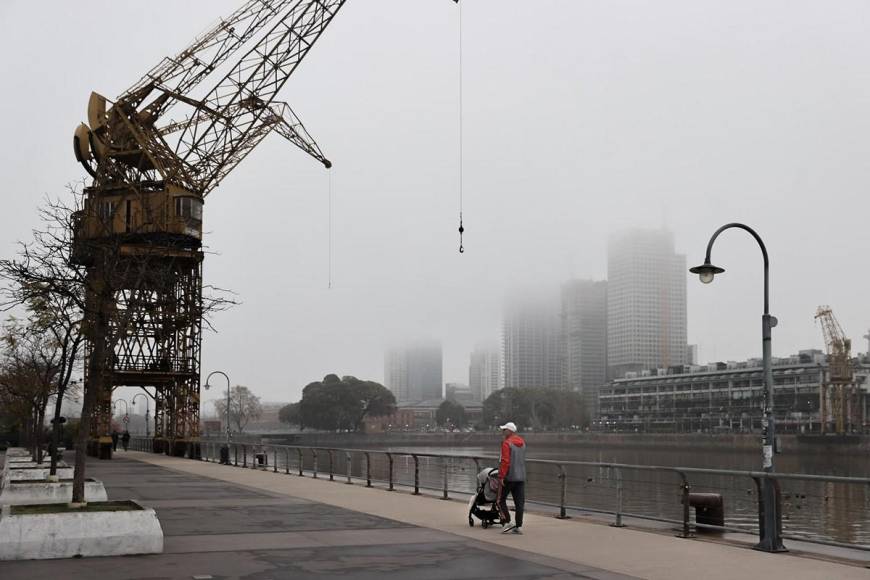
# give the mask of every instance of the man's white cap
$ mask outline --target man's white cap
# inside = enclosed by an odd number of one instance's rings
[[[504,430],[509,430],[515,433],[517,432],[517,428],[514,422],[508,422],[503,425],[500,426],[499,429]]]

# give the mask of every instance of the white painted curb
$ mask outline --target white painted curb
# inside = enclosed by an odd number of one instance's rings
[[[0,560],[53,559],[80,556],[109,556],[163,553],[163,533],[154,510],[150,508],[137,509],[132,511],[90,512],[51,514],[7,515],[9,508],[5,506],[0,521]]]
[[[0,505],[24,505],[58,503],[68,503],[72,501],[72,495],[73,481],[50,482],[44,481],[21,482],[8,483],[0,493]],[[95,480],[85,480],[85,498],[87,502],[93,502],[108,501],[107,493],[102,482]]]

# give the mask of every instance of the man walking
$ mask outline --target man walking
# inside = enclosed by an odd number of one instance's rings
[[[502,533],[522,534],[524,507],[524,486],[526,477],[525,458],[526,445],[523,439],[516,432],[518,427],[512,422],[499,426],[503,434],[498,475],[500,483],[498,506],[499,512],[503,526]],[[507,505],[507,496],[509,492],[515,505],[515,521],[511,522],[511,518]]]

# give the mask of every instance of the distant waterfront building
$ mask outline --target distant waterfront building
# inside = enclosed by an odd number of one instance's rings
[[[564,346],[564,379],[567,386],[583,395],[587,413],[594,418],[596,414],[598,388],[606,382],[607,376],[607,281],[572,280],[562,285],[562,338]]]
[[[502,373],[501,352],[496,344],[478,344],[472,353],[469,369],[469,387],[475,400],[483,401],[502,386]]]
[[[392,391],[398,402],[415,402],[432,399],[443,399],[442,364],[442,348],[439,341],[418,341],[405,346],[388,350],[385,356],[385,386]]]
[[[476,402],[480,400],[470,388],[468,385],[454,382],[449,382],[445,384],[445,398],[461,404]]]
[[[564,388],[563,371],[563,349],[558,301],[555,297],[542,297],[525,296],[514,298],[508,302],[503,319],[502,349],[504,388]]]
[[[686,256],[675,253],[673,235],[665,230],[633,230],[611,239],[608,248],[607,332],[608,350],[608,371],[610,379],[622,377],[628,372],[684,366],[687,362]]]
[[[624,378],[613,380],[601,388],[599,394],[599,416],[594,425],[597,430],[641,432],[760,432],[764,394],[762,359],[751,359],[746,361],[687,366],[679,372],[672,371],[631,373]],[[827,369],[824,353],[817,350],[806,350],[793,357],[773,359],[776,428],[779,433],[820,433],[820,388]],[[858,389],[857,408],[852,410],[849,432],[862,432],[868,424],[868,376],[870,372],[868,361],[855,363],[855,380]],[[832,419],[828,411],[828,423]]]
[[[687,357],[686,364],[690,365],[694,365],[698,364],[699,360],[698,349],[698,345],[697,344],[693,345],[687,345]]]

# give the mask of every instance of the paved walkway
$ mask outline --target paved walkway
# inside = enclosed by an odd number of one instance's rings
[[[524,536],[502,535],[495,529],[468,528],[463,503],[313,479],[134,452],[119,453],[112,462],[91,462],[91,475],[105,481],[111,499],[133,498],[156,508],[166,537],[164,555],[41,562],[0,563],[0,577],[4,580],[42,578],[88,579],[169,578],[324,578],[451,578],[541,578],[654,579],[785,578],[789,580],[830,580],[870,579],[870,572],[864,568],[786,554],[765,554],[745,548],[605,525],[578,519],[563,521],[541,515],[527,514]]]

